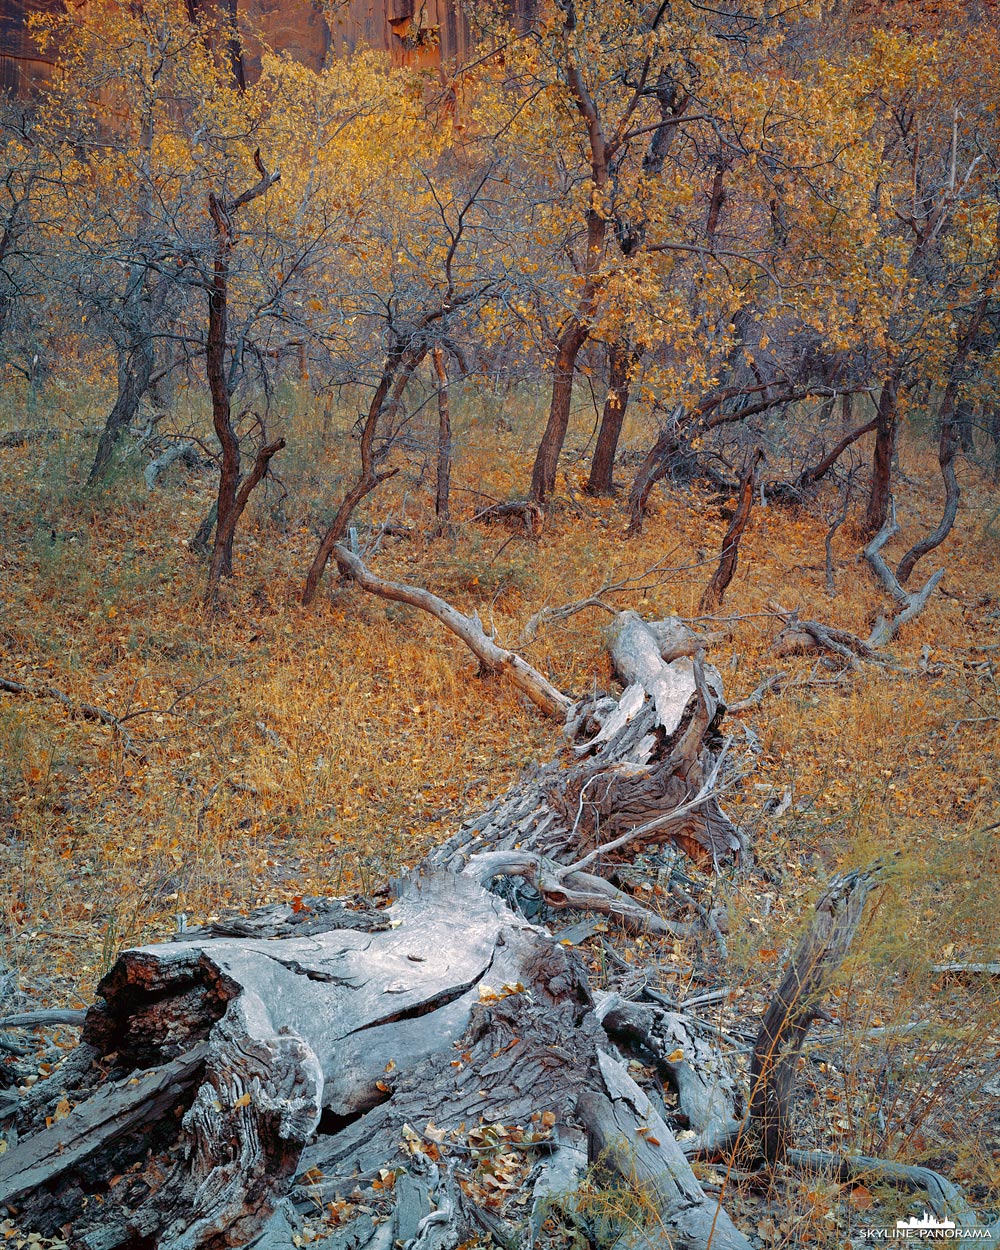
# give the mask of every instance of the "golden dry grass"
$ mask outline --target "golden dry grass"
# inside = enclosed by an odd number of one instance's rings
[[[97,978],[124,946],[171,932],[181,911],[192,921],[297,895],[363,891],[423,852],[555,746],[556,733],[507,686],[477,677],[473,659],[433,620],[328,582],[312,611],[297,598],[319,529],[354,452],[343,421],[295,396],[296,417],[283,422],[290,446],[280,467],[289,495],[258,499],[237,538],[236,572],[214,617],[202,610],[204,563],[186,545],[211,500],[211,475],[174,475],[149,495],[133,462],[97,497],[81,489],[93,443],[72,431],[89,420],[76,409],[62,440],[0,451],[0,676],[34,686],[47,684],[126,719],[148,762],[133,759],[108,727],[72,717],[57,701],[0,695],[0,954],[38,1005],[87,1002]],[[840,992],[851,1032],[927,1017],[934,1027],[917,1042],[890,1040],[899,1057],[880,1091],[866,1084],[864,1043],[831,1077],[813,1112],[825,1140],[912,1158],[940,1147],[962,1177],[994,1195],[1000,1187],[996,1125],[944,1102],[974,1093],[998,1048],[995,983],[957,983],[929,972],[935,962],[996,957],[997,830],[981,831],[1000,817],[997,751],[1000,709],[1000,542],[989,528],[997,494],[966,467],[964,508],[953,536],[916,573],[947,563],[943,589],[891,649],[906,671],[872,669],[836,682],[810,658],[775,659],[773,601],[863,634],[887,600],[856,558],[857,538],[845,526],[835,540],[837,597],[825,592],[822,518],[775,508],[754,512],[722,614],[728,638],[712,653],[734,698],[780,667],[802,680],[742,716],[762,742],[756,772],[728,802],[752,837],[761,878],[732,892],[734,967],[745,1010],[762,1004],[810,895],[835,867],[901,851],[895,876],[869,921],[862,953]],[[413,537],[387,540],[373,563],[383,575],[425,585],[492,624],[501,640],[512,644],[534,610],[591,594],[602,583],[666,562],[656,584],[615,599],[646,614],[694,616],[726,523],[697,491],[659,491],[642,538],[626,542],[623,504],[580,495],[585,467],[568,456],[563,502],[538,539],[470,523],[476,503],[518,493],[527,479],[539,405],[527,396],[513,432],[499,428],[483,403],[458,412],[454,536],[430,541],[430,475],[409,467],[358,514],[359,526],[405,512]],[[578,692],[610,682],[599,630],[607,617],[591,611],[542,629],[526,655],[564,689]],[[938,491],[933,456],[910,438],[904,450],[903,541],[935,521]],[[826,1192],[796,1205],[794,1226],[776,1223],[771,1244],[838,1244]],[[761,800],[790,788],[793,804],[778,821],[761,818]]]

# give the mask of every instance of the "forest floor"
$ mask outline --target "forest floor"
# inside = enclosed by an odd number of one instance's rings
[[[107,490],[83,490],[100,398],[89,411],[45,417],[64,434],[0,451],[0,678],[109,710],[129,734],[74,715],[58,699],[0,693],[0,960],[17,978],[4,1011],[84,1004],[121,949],[234,910],[311,895],[363,893],[446,836],[557,744],[554,729],[502,682],[477,678],[475,660],[431,618],[327,580],[311,610],[298,604],[304,573],[355,451],[344,427],[307,404],[279,430],[290,442],[275,464],[284,485],[261,495],[236,538],[236,571],[212,617],[202,609],[205,567],[188,543],[212,500],[213,473],[176,467],[149,493],[136,455],[124,461]],[[637,976],[677,1001],[723,986],[727,993],[699,1014],[751,1034],[813,895],[835,869],[900,853],[832,1007],[839,1022],[820,1026],[803,1081],[808,1143],[929,1164],[963,1185],[974,1206],[1000,1208],[1000,978],[935,972],[941,964],[995,961],[1000,944],[996,884],[1000,871],[1000,528],[996,488],[973,466],[962,464],[963,508],[952,537],[917,568],[915,583],[946,566],[941,589],[889,649],[898,664],[835,672],[810,657],[776,658],[774,602],[863,635],[890,604],[858,558],[859,538],[849,521],[833,539],[835,594],[827,592],[824,543],[834,496],[807,508],[754,510],[723,609],[697,626],[723,635],[710,652],[734,701],[780,670],[790,675],[781,690],[728,722],[742,749],[752,742],[755,770],[724,801],[754,850],[753,874],[717,884],[731,915],[726,967],[695,938],[656,949],[601,926],[581,947],[598,986]],[[535,611],[593,595],[604,583],[638,579],[607,602],[649,616],[695,617],[726,526],[717,497],[692,486],[659,487],[642,536],[626,541],[624,502],[584,496],[585,463],[569,452],[559,501],[540,535],[472,523],[475,506],[518,495],[528,478],[533,425],[512,432],[473,404],[457,422],[452,535],[432,540],[431,450],[414,429],[410,464],[357,514],[361,545],[389,514],[409,526],[409,537],[385,537],[371,564],[381,575],[425,586],[481,619],[512,647]],[[861,1212],[886,1196],[817,1182],[755,1199],[755,1234],[764,1246],[845,1245],[844,1203]],[[563,690],[579,693],[611,683],[598,610],[541,627],[523,654]],[[899,553],[937,520],[941,500],[934,455],[911,435],[902,448]],[[48,1059],[76,1041],[75,1029],[47,1030]],[[30,424],[12,409],[0,429]]]

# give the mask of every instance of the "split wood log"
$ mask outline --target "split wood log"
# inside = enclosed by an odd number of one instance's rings
[[[523,855],[534,855],[580,872],[590,865],[580,857],[604,858],[604,869],[627,847],[632,850],[663,842],[674,842],[704,865],[740,855],[742,838],[719,804],[721,766],[718,752],[706,744],[724,712],[721,677],[714,668],[688,656],[691,633],[674,618],[648,626],[634,612],[620,612],[607,633],[614,669],[626,688],[619,700],[597,696],[574,705],[565,728],[570,742],[571,762],[561,756],[522,779],[509,793],[467,824],[428,857],[431,863],[459,873],[475,855],[504,852],[511,856],[511,873],[523,875]]]
[[[742,1099],[734,1078],[716,1047],[696,1031],[688,1017],[680,1013],[623,999],[613,993],[598,1003],[598,1014],[609,1037],[625,1052],[655,1065],[661,1078],[676,1091],[679,1111],[689,1132],[680,1143],[685,1156],[716,1156],[725,1150],[739,1133],[743,1116],[739,1114]]]
[[[88,1012],[83,1044],[49,1091],[34,1089],[17,1116],[18,1144],[0,1160],[0,1201],[12,1205],[20,1225],[45,1236],[68,1235],[79,1250],[107,1250],[143,1244],[187,1250],[250,1244],[272,1221],[288,1220],[277,1207],[298,1176],[302,1205],[331,1202],[363,1190],[381,1209],[365,1214],[347,1243],[332,1231],[329,1246],[454,1245],[490,1220],[500,1244],[516,1245],[517,1235],[497,1217],[476,1211],[474,1175],[464,1166],[465,1193],[457,1170],[474,1153],[512,1140],[533,1151],[558,1150],[548,1131],[554,1125],[570,1142],[578,1119],[590,1128],[600,1153],[622,1160],[635,1149],[662,1224],[686,1247],[745,1246],[723,1211],[703,1194],[681,1151],[624,1070],[601,1050],[608,1045],[578,958],[544,931],[528,924],[465,877],[419,873],[396,885],[397,899],[382,913],[361,912],[357,929],[342,902],[290,937],[205,936],[126,952],[98,988],[100,1002]],[[289,922],[270,915],[255,932],[286,931]],[[379,1178],[393,1174],[397,1196]]]
[[[737,1229],[722,1206],[705,1195],[669,1128],[621,1064],[602,1053],[597,1058],[605,1091],[585,1091],[577,1107],[591,1137],[591,1156],[634,1186],[654,1207],[658,1225],[653,1231],[641,1230],[618,1240],[616,1245],[638,1249],[665,1244],[679,1248],[711,1247],[715,1250],[752,1250],[750,1239]]]
[[[751,1065],[750,1116],[753,1132],[765,1161],[772,1167],[782,1159],[791,1145],[792,1104],[798,1059],[811,1023],[821,1012],[820,1004],[845,957],[861,921],[864,903],[883,870],[877,863],[867,870],[854,870],[836,875],[818,899],[811,923],[800,940],[779,987],[764,1016],[754,1047]]]

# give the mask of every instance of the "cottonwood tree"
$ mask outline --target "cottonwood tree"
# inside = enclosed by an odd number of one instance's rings
[[[446,111],[429,113],[409,74],[399,73],[378,108],[348,122],[341,135],[342,145],[365,144],[366,181],[353,191],[350,233],[340,254],[329,339],[337,345],[337,358],[329,363],[331,380],[365,385],[371,396],[356,425],[360,471],[343,491],[318,546],[303,589],[303,603],[313,602],[327,563],[359,503],[399,468],[387,463],[409,418],[406,391],[423,362],[437,349],[447,349],[460,360],[479,326],[487,327],[484,311],[510,283],[518,251],[511,233],[505,197],[510,169],[479,139],[463,143],[453,115]],[[336,163],[327,166],[327,177],[338,174]]]
[[[873,209],[879,235],[863,255],[873,289],[873,307],[881,310],[882,329],[873,337],[880,390],[872,478],[864,522],[871,534],[886,526],[892,489],[892,469],[902,417],[919,391],[952,393],[947,405],[953,414],[940,419],[947,445],[961,415],[956,404],[981,340],[976,336],[990,312],[996,205],[997,121],[989,105],[989,77],[999,51],[995,23],[955,10],[945,30],[915,15],[879,24],[864,19],[861,31],[854,30],[853,55],[847,62],[859,101],[871,110],[874,129],[880,139],[880,164]],[[952,453],[942,448],[942,471],[947,482]]]
[[[125,13],[107,2],[48,16],[37,24],[42,46],[56,52],[64,72],[55,77],[40,107],[40,122],[52,161],[61,167],[60,186],[52,190],[62,209],[48,233],[49,271],[67,303],[76,305],[78,322],[110,340],[116,362],[117,394],[105,423],[88,480],[93,484],[106,473],[121,434],[130,427],[155,375],[158,346],[168,348],[166,331],[186,298],[179,282],[178,240],[198,195],[198,173],[191,149],[191,122],[203,100],[220,82],[206,27],[174,12],[172,6],[156,2]]]
[[[763,7],[747,6],[727,17],[695,5],[637,9],[588,4],[558,4],[542,9],[531,37],[505,48],[504,69],[518,88],[515,117],[505,130],[540,171],[547,164],[551,201],[541,200],[535,218],[570,264],[541,276],[554,322],[550,415],[535,458],[530,494],[540,500],[551,494],[568,424],[578,357],[588,339],[609,343],[609,384],[590,486],[607,490],[632,375],[644,356],[643,400],[671,397],[670,409],[720,384],[717,372],[739,341],[738,322],[757,323],[757,338],[766,344],[770,327],[787,338],[827,332],[837,349],[863,333],[865,300],[847,261],[848,223],[863,234],[872,163],[862,114],[845,108],[836,83],[793,74],[775,55],[782,31]],[[801,344],[789,343],[785,357],[802,356]],[[748,342],[740,357],[754,373]]]

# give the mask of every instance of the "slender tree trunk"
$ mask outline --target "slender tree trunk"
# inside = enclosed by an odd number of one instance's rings
[[[628,404],[630,391],[630,372],[641,357],[641,352],[632,350],[627,337],[622,337],[611,344],[609,351],[608,389],[586,491],[593,495],[609,495],[615,492],[613,477],[615,458]]]
[[[216,531],[209,572],[209,596],[216,594],[221,577],[232,575],[232,551],[235,523],[232,519],[240,477],[241,455],[239,440],[231,422],[231,398],[225,363],[228,316],[229,255],[232,244],[232,227],[224,204],[211,192],[209,198],[212,216],[216,226],[217,240],[212,281],[209,290],[209,314],[206,353],[206,369],[212,403],[213,426],[222,450],[222,459],[217,497],[218,502]]]
[[[961,424],[969,418],[960,404],[960,393],[968,360],[974,352],[975,343],[994,295],[994,288],[1000,273],[1000,223],[997,225],[997,248],[990,268],[981,281],[979,300],[957,342],[948,373],[948,379],[940,411],[939,463],[945,487],[945,501],[941,521],[935,529],[918,542],[903,556],[896,573],[898,582],[904,587],[918,560],[944,542],[954,525],[960,500],[960,489],[955,470],[956,440],[961,437]]]
[[[1000,482],[1000,404],[995,403],[990,406],[990,415],[989,432],[993,444],[992,463],[992,479],[994,483]]]
[[[88,486],[92,486],[104,476],[110,464],[114,450],[123,432],[132,424],[144,395],[148,390],[153,367],[152,340],[147,328],[139,330],[133,347],[125,353],[119,369],[119,382],[117,398],[106,420],[88,478]]]
[[[284,444],[283,440],[261,448],[252,471],[241,489],[241,452],[239,439],[231,419],[231,381],[226,368],[229,269],[234,237],[232,217],[239,209],[267,192],[280,178],[280,173],[268,174],[257,150],[253,157],[261,179],[229,203],[209,191],[208,204],[215,231],[215,248],[210,279],[208,283],[208,330],[206,344],[206,372],[212,400],[213,426],[222,450],[214,544],[210,561],[206,600],[210,605],[216,599],[221,578],[232,574],[232,552],[236,525],[252,490],[266,474],[270,459]]]
[[[900,377],[900,368],[894,365],[886,375],[878,403],[876,423],[876,440],[873,459],[872,479],[864,529],[870,534],[876,533],[884,527],[888,518],[892,484],[892,462],[896,447],[898,427],[898,388]]]
[[[720,606],[737,567],[740,541],[748,523],[754,500],[757,469],[764,457],[763,451],[757,447],[741,478],[737,507],[722,542],[719,564],[710,582],[702,594],[699,607],[701,612],[712,612]]]
[[[576,309],[562,328],[555,355],[549,419],[537,452],[532,474],[530,496],[532,502],[541,503],[555,490],[557,467],[568,427],[577,357],[588,336],[599,304],[601,287],[600,269],[604,256],[609,220],[606,208],[596,201],[612,188],[610,162],[613,155],[605,135],[599,106],[590,93],[581,69],[576,41],[577,17],[573,0],[562,4],[565,61],[562,70],[578,111],[586,125],[593,190],[593,201],[586,214],[586,251],[581,268],[583,281]]]
[[[589,324],[574,316],[559,338],[554,365],[549,418],[537,452],[532,474],[530,496],[536,502],[544,502],[555,490],[558,463],[568,428],[577,358],[589,334]]]
[[[433,351],[433,363],[438,382],[438,403],[439,421],[437,455],[435,510],[439,532],[443,532],[450,522],[450,484],[452,453],[452,440],[448,380],[442,349],[437,345]]]
[[[324,572],[336,545],[346,532],[351,517],[358,504],[384,481],[395,474],[395,469],[377,471],[374,451],[374,440],[383,418],[390,421],[401,399],[407,383],[426,355],[429,347],[419,340],[413,347],[406,349],[396,347],[385,360],[383,373],[370,405],[360,442],[361,474],[342,498],[332,521],[324,534],[308,572],[302,595],[302,604],[307,607],[314,601]]]

